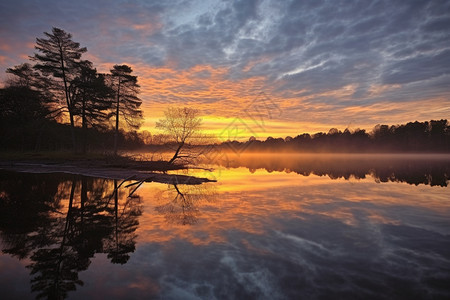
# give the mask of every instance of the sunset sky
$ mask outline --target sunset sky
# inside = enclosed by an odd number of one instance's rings
[[[171,0],[167,1],[75,1],[47,0],[37,1],[4,1],[0,1],[0,86],[7,77],[5,73],[6,68],[28,61],[28,56],[33,54],[36,37],[44,37],[43,32],[50,32],[54,26],[73,34],[73,39],[89,50],[83,57],[92,61],[99,71],[108,72],[114,64],[130,64],[138,77],[146,120],[143,128],[154,132],[155,121],[163,116],[163,111],[168,105],[200,108],[205,128],[225,139],[244,138],[253,135],[259,138],[293,136],[305,132],[328,131],[332,126],[344,131],[345,127],[370,129],[377,124],[399,124],[411,121],[450,118],[450,1],[370,1],[204,1]]]

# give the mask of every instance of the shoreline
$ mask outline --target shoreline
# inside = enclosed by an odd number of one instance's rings
[[[117,180],[130,180],[171,184],[200,184],[206,182],[214,182],[214,180],[186,175],[167,174],[166,172],[171,171],[189,169],[184,165],[170,164],[166,161],[140,161],[121,156],[116,157],[108,156],[92,158],[92,157],[48,157],[37,155],[34,157],[18,156],[12,159],[0,157],[0,170],[29,173],[41,174],[60,173]]]

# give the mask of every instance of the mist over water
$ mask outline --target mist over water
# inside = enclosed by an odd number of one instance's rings
[[[52,265],[39,263],[51,249],[64,249],[60,270],[70,270],[82,284],[74,282],[75,289],[68,289],[67,296],[73,299],[91,298],[101,296],[110,299],[132,298],[197,299],[251,298],[264,299],[332,298],[395,299],[444,299],[450,297],[450,289],[447,283],[450,279],[450,206],[448,187],[450,159],[448,155],[303,155],[229,154],[203,165],[215,170],[194,169],[187,173],[218,180],[200,185],[171,185],[145,182],[132,199],[127,198],[127,189],[121,189],[116,201],[112,194],[115,184],[112,180],[67,175],[35,174],[0,171],[0,244],[2,251],[0,258],[0,288],[8,298],[34,298],[41,291],[35,284],[38,277],[48,287],[54,288],[55,277],[50,276]],[[58,261],[59,255],[51,256]]]
[[[297,173],[306,176],[312,175],[327,176],[332,179],[343,178],[347,179],[351,178],[360,179],[370,176],[381,182],[394,181],[405,182],[413,184],[423,184],[447,186],[450,175],[450,155],[446,154],[330,154],[313,154],[283,153],[274,155],[270,153],[237,153],[230,151],[216,155],[214,159],[204,159],[203,162],[229,169],[241,167],[247,168],[252,173],[258,170],[265,170],[270,173],[275,172]]]

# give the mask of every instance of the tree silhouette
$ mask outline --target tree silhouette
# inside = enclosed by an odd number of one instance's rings
[[[139,224],[137,217],[142,214],[142,209],[140,203],[141,200],[139,196],[134,195],[130,197],[126,196],[119,197],[120,193],[118,189],[117,180],[114,180],[114,199],[113,220],[111,234],[105,246],[104,252],[108,253],[108,258],[110,258],[112,263],[125,264],[128,260],[130,258],[129,253],[134,252],[135,248],[135,240],[136,236],[135,232]],[[119,198],[125,198],[125,200],[120,203]]]
[[[69,292],[84,284],[78,277],[79,272],[88,268],[92,258],[97,253],[106,253],[113,263],[126,263],[129,258],[129,253],[134,251],[138,218],[141,214],[140,196],[127,197],[129,191],[123,190],[116,193],[115,201],[111,202],[111,196],[118,183],[110,180],[76,176],[46,175],[43,180],[42,175],[14,173],[4,175],[0,172],[0,223],[3,251],[21,259],[30,258],[31,263],[26,267],[30,269],[32,291],[37,292],[37,298],[61,299],[67,297]]]
[[[79,272],[88,268],[92,257],[97,253],[107,253],[114,263],[126,263],[129,257],[129,253],[135,250],[135,231],[138,225],[137,218],[141,214],[140,207],[134,202],[127,201],[121,207],[120,200],[124,197],[116,197],[113,207],[110,204],[111,194],[115,187],[110,180],[81,177],[80,181],[73,181],[71,185],[68,208],[65,219],[59,218],[53,225],[51,231],[46,233],[56,237],[57,242],[48,247],[40,248],[31,256],[32,262],[29,267],[32,275],[36,275],[32,278],[32,290],[40,292],[37,297],[65,298],[68,292],[76,289],[76,285],[84,285],[78,277]],[[110,245],[116,245],[112,250]],[[135,196],[135,200],[140,198]],[[79,201],[75,200],[79,197]]]
[[[84,284],[78,278],[78,272],[87,268],[88,262],[84,259],[80,260],[76,253],[67,245],[68,237],[72,221],[71,217],[75,186],[75,182],[72,182],[68,211],[64,222],[61,218],[57,218],[52,227],[52,233],[57,239],[58,247],[54,244],[50,247],[40,248],[31,255],[32,263],[28,267],[31,271],[31,275],[35,276],[31,279],[32,291],[38,292],[37,298],[59,299],[63,299],[67,297],[67,292],[71,291],[76,289],[76,284],[80,285]]]
[[[142,123],[143,115],[142,111],[140,108],[142,102],[138,97],[139,91],[139,87],[136,76],[131,75],[132,71],[131,67],[124,65],[114,65],[112,70],[111,68],[112,85],[115,91],[115,124],[114,147],[114,154],[117,155],[119,128],[120,120],[123,120],[126,125],[133,129],[138,129]]]
[[[31,66],[28,62],[14,67],[7,69],[7,73],[12,74],[7,81],[7,85],[5,89],[0,89],[0,137],[3,142],[0,145],[3,149],[26,150],[40,150],[42,144],[49,145],[48,140],[54,143],[63,138],[58,134],[57,139],[50,137],[50,133],[57,123],[54,121],[59,117],[62,112],[58,109],[54,109],[54,101],[53,94],[45,88],[48,85],[49,81]]]
[[[72,41],[72,35],[59,28],[54,27],[51,33],[43,32],[47,38],[37,38],[35,48],[40,52],[35,54],[31,59],[37,62],[34,68],[39,71],[52,82],[46,88],[51,91],[57,96],[62,94],[65,99],[65,107],[68,111],[70,120],[72,141],[74,150],[77,148],[74,129],[75,125],[74,121],[75,99],[72,99],[69,91],[71,82],[79,73],[80,61],[81,55],[87,51],[86,47],[81,48],[79,43]]]
[[[347,127],[343,132],[335,128],[331,128],[327,133],[320,132],[312,135],[308,134],[300,134],[293,138],[287,136],[286,139],[269,137],[264,141],[252,139],[246,142],[230,141],[224,142],[215,148],[220,150],[228,147],[240,152],[244,150],[256,152],[260,151],[265,152],[293,152],[362,153],[405,152],[450,152],[450,125],[446,119],[421,122],[416,121],[401,125],[376,125],[370,134],[363,129],[358,129],[350,131]]]
[[[25,63],[9,68],[6,72],[11,75],[6,81],[5,88],[0,89],[0,106],[5,107],[10,103],[12,89],[5,91],[5,89],[14,87],[16,92],[28,90],[35,94],[30,99],[36,99],[35,95],[39,96],[40,110],[32,107],[28,110],[32,112],[46,110],[45,119],[40,126],[33,124],[32,129],[39,128],[39,132],[32,131],[29,137],[20,138],[26,143],[20,143],[19,139],[21,132],[28,128],[19,124],[14,124],[17,129],[8,126],[7,118],[0,119],[0,125],[6,124],[0,128],[0,139],[12,139],[12,143],[1,143],[0,148],[16,150],[19,144],[23,150],[39,150],[43,148],[52,150],[71,147],[75,151],[86,152],[87,141],[91,142],[89,146],[104,149],[104,145],[110,142],[114,133],[115,153],[119,142],[126,148],[143,146],[144,137],[136,132],[143,120],[141,101],[137,96],[139,92],[139,87],[136,76],[131,75],[132,71],[130,67],[125,65],[115,65],[109,74],[99,74],[91,62],[81,59],[82,54],[88,50],[72,40],[72,35],[59,28],[52,28],[52,33],[44,32],[44,38],[37,38],[35,47],[36,53],[28,58],[35,64]],[[22,99],[20,105],[12,105],[12,110],[22,114],[20,107],[27,107],[28,99]],[[116,127],[112,126],[109,119],[116,115]],[[82,134],[82,147],[80,147],[76,137]],[[24,94],[20,92],[12,96],[19,97]],[[121,130],[125,127],[131,132]],[[28,142],[36,140],[36,144]]]
[[[450,160],[446,159],[441,160],[434,157],[422,156],[381,155],[357,156],[351,154],[343,155],[305,155],[293,156],[289,155],[273,156],[264,156],[263,160],[258,154],[254,154],[235,157],[231,160],[224,161],[218,160],[217,163],[228,168],[246,167],[252,173],[259,169],[263,169],[269,172],[294,172],[306,176],[313,174],[320,176],[327,176],[333,179],[341,178],[348,179],[352,177],[358,179],[366,178],[368,176],[373,177],[376,181],[385,182],[403,182],[416,185],[421,184],[446,187],[448,185],[450,177]]]
[[[190,157],[188,156],[190,155],[181,153],[182,149],[187,143],[191,143],[197,139],[201,138],[200,132],[200,128],[202,120],[199,117],[199,111],[195,109],[185,107],[183,108],[170,107],[164,112],[165,118],[160,120],[156,123],[156,127],[168,135],[170,139],[176,143],[175,153],[168,163],[172,163],[177,159]]]
[[[43,95],[39,92],[32,89],[26,86],[10,86],[4,89],[0,89],[0,134],[3,138],[1,143],[3,147],[15,148],[22,150],[31,148],[32,150],[37,144],[40,133],[47,120],[46,118],[50,113],[48,109],[42,104],[43,100]]]
[[[87,127],[98,127],[106,129],[106,121],[112,116],[107,112],[112,106],[112,102],[110,99],[114,96],[114,91],[106,84],[104,75],[97,73],[96,69],[94,69],[92,63],[88,61],[82,61],[80,64],[80,74],[74,79],[70,88],[71,93],[71,97],[74,101],[74,115],[81,115],[83,139],[82,148],[82,152],[86,154],[87,134]]]
[[[38,236],[32,233],[38,232],[39,228],[49,228],[54,219],[51,212],[59,211],[61,207],[60,203],[57,199],[58,191],[58,187],[65,176],[57,175],[49,175],[44,179],[38,174],[33,174],[9,172],[0,172],[0,230],[2,238],[3,252],[7,253],[22,259],[27,257],[33,252],[35,248],[44,246],[52,243],[53,236]]]

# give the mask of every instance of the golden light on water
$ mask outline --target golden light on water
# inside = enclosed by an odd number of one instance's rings
[[[376,224],[395,224],[399,221],[383,212],[388,208],[407,207],[413,204],[418,209],[432,210],[437,214],[450,213],[450,204],[447,200],[447,190],[425,185],[416,186],[405,183],[390,182],[386,183],[377,183],[377,179],[370,175],[362,179],[353,178],[347,179],[342,178],[332,179],[328,176],[311,175],[307,176],[293,172],[277,171],[269,172],[265,169],[251,170],[241,167],[236,168],[218,168],[208,177],[217,179],[218,183],[206,183],[204,199],[193,203],[197,213],[196,231],[192,231],[190,226],[169,223],[163,214],[159,214],[154,210],[162,202],[171,201],[170,197],[156,200],[156,195],[167,193],[167,189],[174,189],[170,185],[146,184],[139,190],[139,194],[144,200],[144,216],[139,231],[140,239],[151,241],[166,241],[176,238],[186,240],[195,245],[225,242],[224,231],[237,227],[246,232],[254,234],[263,234],[263,227],[272,214],[293,216],[298,215],[321,215],[351,226],[361,226],[351,207],[357,205],[362,207],[370,220]],[[187,193],[201,193],[202,188],[197,189],[186,186],[179,185],[179,189]],[[208,176],[207,172],[195,171],[196,176]],[[375,204],[382,209],[370,208]],[[427,197],[430,193],[434,194],[432,198]]]

